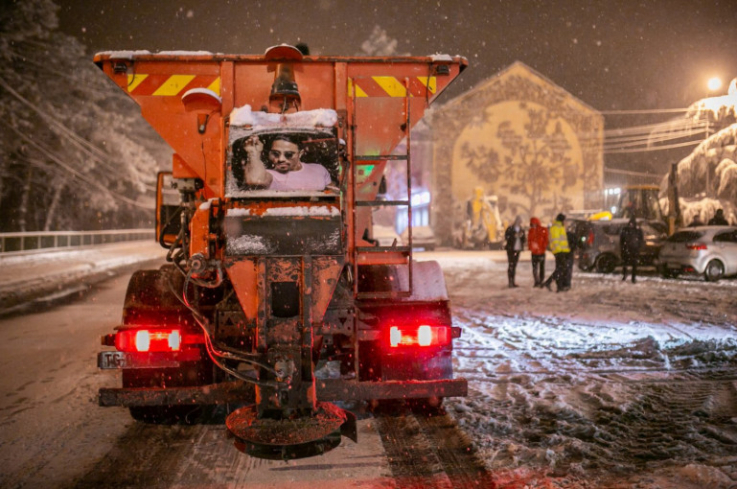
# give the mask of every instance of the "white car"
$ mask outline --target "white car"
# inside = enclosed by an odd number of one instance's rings
[[[378,242],[378,245],[383,247],[402,246],[402,239],[396,232],[393,227],[378,225],[373,225],[373,239]]]
[[[716,281],[723,277],[737,274],[737,227],[731,226],[702,226],[679,230],[667,239],[660,251],[658,260],[661,273],[664,277],[675,277],[682,273],[703,275],[707,281]]]
[[[412,227],[412,244],[413,248],[423,248],[427,251],[433,251],[436,246],[436,238],[431,227],[427,226],[418,226],[416,227]],[[401,235],[403,242],[408,245],[409,243],[409,228],[406,228]]]

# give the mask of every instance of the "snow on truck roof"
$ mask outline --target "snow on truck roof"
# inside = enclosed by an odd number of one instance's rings
[[[336,125],[338,119],[336,111],[331,109],[319,109],[302,111],[294,113],[286,114],[268,113],[260,111],[253,111],[250,105],[247,104],[241,107],[234,108],[230,116],[230,126],[251,126],[254,132],[267,129],[312,128],[320,127],[325,128],[330,128]]]
[[[220,59],[263,59],[264,55],[244,54],[227,54],[219,52],[215,53],[207,51],[176,51],[178,50],[153,52],[148,50],[110,50],[106,51],[95,52],[94,58],[97,60],[102,57],[107,57],[114,60],[115,59],[132,60],[136,57],[169,56],[174,57],[208,57]],[[453,55],[438,53],[422,56],[338,56],[326,55],[304,56],[301,60],[324,60],[363,61],[381,59],[387,59],[420,62],[429,59],[433,62],[440,63],[452,63],[460,60],[464,67],[467,63],[467,57],[460,55]]]
[[[130,60],[137,56],[163,55],[172,56],[213,56],[214,53],[206,51],[161,51],[154,53],[147,50],[118,50],[116,51],[104,51],[96,53],[94,57],[107,55],[111,59],[126,59]]]

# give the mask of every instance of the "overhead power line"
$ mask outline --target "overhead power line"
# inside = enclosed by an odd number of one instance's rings
[[[688,108],[676,108],[672,109],[636,109],[614,110],[603,110],[598,112],[605,115],[610,114],[610,115],[625,114],[649,114],[672,113],[684,113],[688,111]]]
[[[127,175],[118,168],[107,161],[107,155],[101,150],[85,139],[69,129],[62,123],[56,120],[48,114],[43,111],[12,88],[4,79],[0,78],[0,85],[4,88],[17,99],[40,115],[43,120],[55,127],[68,137],[68,141],[71,143],[96,162],[104,166],[113,173],[122,177]]]
[[[33,140],[4,121],[0,121],[4,125],[10,129],[22,139],[35,148],[44,155],[49,158],[75,177],[92,186],[101,190],[115,198],[128,204],[144,209],[151,209],[151,206],[147,206],[125,196],[116,193],[112,191],[96,181],[88,178],[84,175],[63,161],[39,143]]]
[[[618,149],[616,148],[610,149],[604,148],[604,154],[626,153],[645,152],[663,150],[672,149],[689,146],[694,146],[700,144],[702,140],[696,141],[689,141],[681,143],[674,144],[649,147],[636,148],[628,149],[622,148]]]

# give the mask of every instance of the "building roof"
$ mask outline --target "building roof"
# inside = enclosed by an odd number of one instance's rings
[[[494,75],[486,79],[470,90],[442,105],[441,110],[453,109],[462,104],[466,101],[496,85],[506,78],[519,74],[523,74],[532,75],[531,78],[541,85],[545,85],[556,92],[558,96],[565,98],[581,108],[582,111],[591,112],[595,114],[601,114],[598,110],[585,103],[568,92],[537,71],[520,61],[516,61]]]

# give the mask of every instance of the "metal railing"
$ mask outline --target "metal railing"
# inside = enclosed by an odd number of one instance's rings
[[[147,240],[154,240],[154,229],[128,229],[126,230],[87,231],[64,231],[28,232],[0,233],[0,254],[6,255],[15,254],[25,254],[98,245],[128,241]]]

